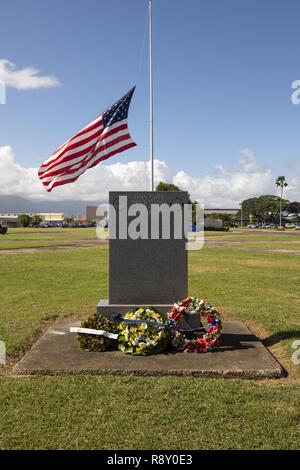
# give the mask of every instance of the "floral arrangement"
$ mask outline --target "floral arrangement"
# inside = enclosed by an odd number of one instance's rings
[[[118,337],[118,347],[122,352],[134,355],[145,355],[156,354],[162,352],[167,348],[172,336],[171,331],[165,323],[167,317],[153,309],[145,308],[139,308],[139,309],[131,311],[122,316],[122,320],[118,327],[119,336]]]
[[[201,353],[206,352],[219,345],[221,340],[221,335],[222,325],[219,312],[216,308],[202,300],[195,297],[188,297],[180,301],[179,301],[172,306],[171,310],[167,315],[168,319],[167,322],[173,333],[172,345],[175,349],[183,351],[191,352],[195,351]],[[206,333],[200,336],[190,339],[183,335],[180,331],[180,321],[183,317],[187,317],[190,315],[199,315],[206,320],[207,323],[205,328]]]
[[[88,351],[98,351],[102,352],[108,349],[114,349],[117,341],[113,339],[109,336],[115,336],[111,335],[106,336],[102,335],[97,335],[93,334],[93,330],[102,330],[105,332],[116,333],[116,324],[104,317],[99,315],[94,315],[85,320],[81,322],[81,328],[77,328],[78,334],[77,339],[78,339],[81,349]],[[91,334],[81,333],[79,332],[83,329],[89,329],[91,332]]]
[[[204,353],[220,344],[222,325],[218,310],[208,303],[195,297],[188,297],[175,303],[167,314],[162,314],[151,308],[139,308],[122,315],[117,315],[115,319],[120,323],[111,321],[100,315],[96,315],[81,323],[82,328],[71,328],[72,332],[77,332],[81,348],[87,351],[102,351],[119,348],[124,353],[135,355],[148,355],[161,353],[170,346],[179,351]],[[205,328],[197,328],[192,331],[192,338],[188,337],[182,330],[180,324],[183,319],[187,320],[194,315],[206,320]],[[199,333],[199,329],[204,332]]]

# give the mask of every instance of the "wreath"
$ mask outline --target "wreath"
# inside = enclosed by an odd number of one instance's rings
[[[81,322],[81,328],[72,328],[72,331],[78,333],[77,339],[78,339],[81,349],[88,351],[103,352],[109,349],[114,349],[118,335],[113,333],[117,332],[116,328],[116,324],[112,321],[102,316],[98,315],[94,315],[85,320]]]
[[[121,317],[122,321],[118,325],[118,349],[125,353],[135,355],[144,355],[157,354],[162,352],[167,348],[172,336],[171,331],[165,323],[167,316],[149,308],[138,308],[140,309],[133,310],[125,314]]]
[[[191,352],[195,351],[201,353],[209,351],[214,347],[220,345],[222,325],[219,312],[215,307],[208,303],[195,297],[188,297],[173,304],[171,311],[167,314],[169,327],[171,328],[173,332],[172,345],[175,349],[183,351]],[[190,339],[180,332],[180,322],[183,318],[187,319],[192,315],[196,315],[206,320],[205,333],[200,336],[197,333],[197,337]]]
[[[118,345],[119,350],[125,353],[135,355],[144,355],[157,354],[166,350],[170,345],[178,351],[191,352],[195,351],[200,353],[208,351],[220,344],[222,325],[219,312],[215,307],[195,297],[188,297],[175,303],[167,314],[162,314],[151,308],[139,308],[122,315],[116,315],[115,319],[118,323],[108,320],[100,315],[96,315],[83,322],[81,328],[73,327],[69,331],[78,333],[78,339],[82,349],[92,351],[104,351],[108,349],[113,349]],[[192,316],[207,320],[204,328],[199,321],[200,326],[190,330],[188,335],[181,327],[182,320],[188,321]],[[192,337],[189,336],[192,331]]]

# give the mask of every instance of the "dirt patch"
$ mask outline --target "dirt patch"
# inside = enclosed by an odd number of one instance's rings
[[[241,241],[236,241],[230,240],[232,241],[226,241],[222,240],[222,241],[215,240],[211,241],[209,239],[204,241],[204,247],[210,248],[219,247],[238,247],[245,243]]]
[[[228,268],[211,267],[202,265],[204,266],[192,266],[193,273],[203,273],[210,272],[214,273],[216,272],[221,273],[225,273],[230,272],[230,269]]]
[[[93,247],[106,244],[108,242],[104,241],[89,241],[91,242],[78,243],[63,245],[55,245],[35,247],[27,247],[8,249],[0,249],[0,255],[3,254],[13,255],[17,254],[26,253],[33,253],[39,251],[60,250],[78,248],[82,248]]]
[[[296,250],[282,249],[274,249],[270,250],[263,250],[266,252],[276,253],[280,253],[291,254],[300,255],[300,250]]]
[[[291,425],[292,424],[294,426],[300,427],[300,414],[296,415],[298,416],[293,417]]]
[[[264,266],[271,266],[273,267],[278,266],[278,267],[282,266],[284,262],[282,261],[265,260],[247,259],[249,260],[236,261],[235,259],[235,264],[242,265],[257,267]]]

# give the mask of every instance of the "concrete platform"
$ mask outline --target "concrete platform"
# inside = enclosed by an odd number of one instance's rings
[[[17,375],[22,375],[95,374],[155,376],[171,375],[184,376],[211,377],[242,378],[248,379],[271,378],[280,378],[284,373],[283,368],[269,352],[255,335],[242,322],[224,322],[222,345],[210,352],[204,354],[190,353],[166,353],[144,357],[126,355],[118,351],[100,353],[80,351],[75,333],[69,333],[70,326],[79,326],[80,322],[73,319],[58,319],[47,331],[26,355],[13,367],[12,374]]]

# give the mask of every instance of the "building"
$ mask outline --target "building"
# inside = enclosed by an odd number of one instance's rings
[[[218,208],[216,209],[204,209],[204,215],[207,216],[213,214],[227,215],[231,215],[236,216],[239,212],[240,209],[222,209]]]
[[[209,216],[213,214],[237,216],[239,209],[222,209],[218,208],[216,209],[204,209],[204,214],[205,220],[204,224],[206,228],[223,228],[223,223],[222,219],[217,219]],[[92,206],[86,206],[86,219],[88,223],[96,223],[105,217],[107,217],[108,211],[104,207]]]
[[[96,223],[103,219],[105,217],[107,217],[108,211],[104,207],[94,206],[86,206],[86,219],[88,223]]]
[[[61,223],[64,219],[64,214],[62,213],[26,213],[22,212],[24,213],[0,213],[0,224],[3,226],[11,227],[12,228],[21,226],[19,221],[19,217],[21,214],[25,214],[31,217],[35,216],[39,216],[42,222],[47,223]]]
[[[41,218],[42,222],[48,223],[55,222],[62,222],[64,219],[64,213],[40,213],[36,214],[33,214],[38,216]]]
[[[20,227],[20,223],[18,218],[20,214],[16,213],[0,213],[0,224],[3,226],[14,228],[15,227]],[[35,214],[27,214],[31,216]]]
[[[86,206],[86,218],[89,223],[94,223],[96,222],[96,218],[97,206]]]
[[[223,220],[221,219],[216,219],[208,217],[207,216],[204,220],[204,227],[207,229],[221,229],[223,226]]]
[[[74,222],[78,222],[80,224],[84,224],[88,222],[86,216],[82,215],[75,215],[77,216],[73,216],[72,218]]]
[[[204,224],[205,228],[220,229],[223,227],[223,220],[222,216],[230,216],[230,218],[234,220],[238,214],[239,213],[239,209],[223,209],[217,208],[215,209],[204,209]],[[219,214],[220,218],[216,218]]]

